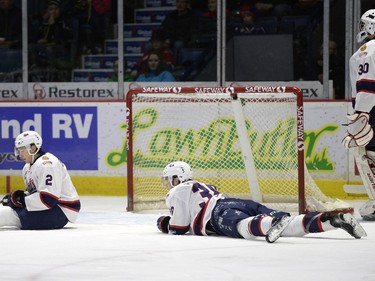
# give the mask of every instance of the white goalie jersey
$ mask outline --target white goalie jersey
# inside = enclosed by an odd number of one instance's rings
[[[171,216],[169,223],[169,232],[173,234],[183,234],[189,231],[191,234],[200,235],[207,235],[206,230],[206,223],[210,220],[212,211],[217,202],[222,196],[216,189],[214,186],[201,183],[194,181],[187,181],[172,188],[168,193],[166,197],[166,204],[170,212]]]
[[[80,208],[80,202],[79,197],[68,173],[65,166],[57,157],[50,153],[45,153],[38,158],[32,165],[26,163],[22,172],[24,181],[27,188],[27,194],[25,197],[26,210],[31,211],[37,211],[48,210],[57,204],[62,210],[70,222],[75,222]]]
[[[371,40],[360,47],[352,56],[349,61],[350,65],[350,79],[352,91],[352,98],[355,99],[355,110],[369,113],[375,105],[375,40]]]

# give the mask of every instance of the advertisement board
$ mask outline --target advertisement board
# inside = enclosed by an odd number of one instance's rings
[[[74,72],[74,78],[77,82],[44,82],[35,82],[28,83],[28,94],[23,94],[22,83],[2,83],[0,91],[0,100],[5,101],[18,101],[27,99],[31,101],[38,100],[65,101],[66,100],[89,101],[93,99],[100,100],[123,100],[126,93],[129,88],[146,86],[148,87],[157,86],[181,87],[188,86],[201,86],[210,87],[217,86],[217,82],[180,82],[176,83],[168,82],[160,82],[156,84],[151,82],[137,83],[139,82],[124,82],[124,93],[119,95],[118,90],[118,83],[114,82],[105,82],[113,71],[108,68],[103,70],[84,68]],[[286,85],[300,87],[303,93],[304,100],[313,100],[332,99],[333,94],[332,81],[330,81],[329,89],[329,93],[324,93],[322,84],[318,81],[289,81]],[[274,86],[286,86],[285,82],[275,82],[227,82],[227,86],[263,86],[267,87]],[[139,60],[139,55],[126,56],[130,67]]]
[[[29,83],[28,88],[29,100],[33,101],[38,100],[76,100],[78,101],[94,99],[105,100],[118,100],[117,83]],[[110,72],[108,69],[107,73],[109,76]]]
[[[25,98],[23,95],[22,87],[22,83],[3,83],[1,84],[0,93],[0,100],[6,101],[7,100],[11,101],[14,100],[21,100]]]
[[[2,156],[2,160],[0,163],[1,170],[16,169],[21,169],[23,165],[23,161],[19,161],[13,156],[14,142],[15,137],[23,131],[34,130],[40,133],[43,139],[43,149],[46,151],[52,151],[57,155],[62,155],[67,166],[74,170],[80,170],[84,167],[85,170],[98,170],[98,148],[97,107],[91,106],[87,106],[83,107],[79,106],[61,105],[54,104],[49,106],[44,105],[40,106],[24,106],[0,107],[1,125],[0,152]]]
[[[333,82],[331,79],[329,82],[329,92],[324,92],[322,83],[319,81],[287,81],[288,86],[294,86],[300,88],[302,91],[304,100],[332,99],[333,99]],[[228,82],[227,85],[230,86],[286,86],[285,82],[281,81],[254,82],[242,82],[236,81],[238,82]]]
[[[111,176],[120,177],[126,176],[126,110],[126,104],[122,102],[82,102],[78,103],[46,102],[35,102],[31,103],[19,102],[0,102],[0,175],[19,175],[24,163],[14,158],[14,139],[23,130],[35,130],[41,133],[43,140],[43,149],[56,155],[64,162],[73,176],[84,176],[103,177]],[[345,134],[346,128],[343,124],[347,122],[345,115],[352,109],[349,102],[317,102],[305,102],[305,162],[310,173],[314,179],[326,181],[360,181],[359,177],[354,172],[352,156],[342,146],[341,141]],[[168,124],[156,123],[152,130],[159,131]],[[191,103],[191,111],[200,114],[200,108]],[[163,110],[163,107],[155,106],[154,111]]]

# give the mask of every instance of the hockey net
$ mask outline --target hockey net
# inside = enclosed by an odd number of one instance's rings
[[[308,172],[304,160],[304,150],[303,133],[304,128],[303,103],[301,90],[295,87],[151,87],[131,89],[127,95],[127,163],[128,211],[165,209],[165,198],[167,191],[161,186],[161,172],[167,164],[174,161],[186,161],[192,168],[195,180],[215,185],[221,192],[233,197],[255,200],[275,209],[293,212],[352,210],[348,204],[340,200],[331,198],[323,194]]]

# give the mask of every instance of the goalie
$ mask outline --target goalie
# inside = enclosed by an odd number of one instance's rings
[[[352,55],[349,62],[350,66],[350,79],[352,90],[352,94],[354,114],[347,116],[348,120],[348,127],[347,134],[343,140],[344,147],[353,151],[356,163],[363,182],[370,200],[363,205],[358,211],[364,220],[375,220],[375,141],[373,128],[375,124],[375,39],[375,9],[371,9],[364,13],[361,18],[360,25],[360,31],[357,36],[357,41],[364,44]]]
[[[341,228],[357,239],[366,236],[366,232],[351,214],[340,213],[336,214],[313,212],[303,215],[292,216],[288,213],[274,210],[254,201],[231,198],[226,198],[212,185],[201,183],[193,180],[193,174],[189,165],[185,162],[177,161],[167,165],[163,171],[162,177],[163,185],[169,189],[166,198],[166,204],[170,212],[171,216],[161,216],[157,221],[157,225],[160,231],[171,234],[181,235],[189,232],[196,235],[208,235],[213,234],[237,238],[252,239],[256,237],[265,237],[268,243],[274,243],[280,236],[299,237],[309,233],[323,232]]]

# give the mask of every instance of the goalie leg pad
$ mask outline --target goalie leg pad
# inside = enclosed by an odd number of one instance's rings
[[[353,148],[354,155],[358,170],[360,174],[361,178],[363,182],[368,195],[370,199],[375,199],[375,165],[372,159],[373,158],[372,151],[368,156],[366,150],[364,147],[359,147],[357,148]]]
[[[360,112],[362,113],[356,113],[351,115],[347,115],[349,122],[348,126],[347,135],[342,141],[342,143],[345,148],[358,147],[364,147],[372,140],[374,136],[374,132],[369,122],[370,117],[368,113]]]
[[[368,221],[375,221],[375,200],[368,200],[364,205],[359,208],[359,213],[363,219],[363,220]]]

